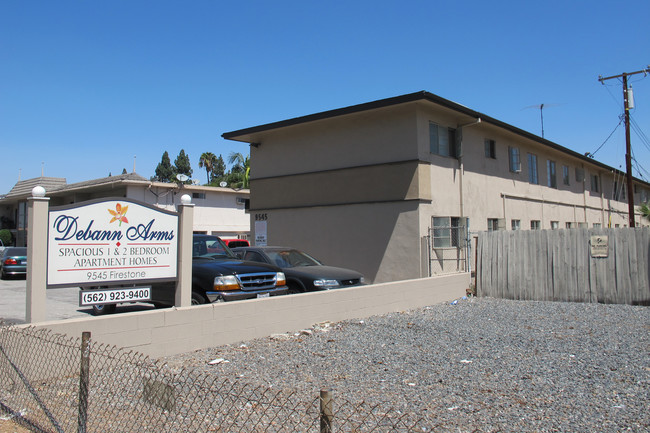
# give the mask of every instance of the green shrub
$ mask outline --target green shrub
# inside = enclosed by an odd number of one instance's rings
[[[3,229],[1,230],[0,231],[0,239],[3,243],[6,246],[13,245],[13,237],[9,229]]]

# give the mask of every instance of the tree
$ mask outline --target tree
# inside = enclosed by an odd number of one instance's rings
[[[162,156],[161,162],[158,165],[155,170],[155,175],[154,179],[163,182],[175,182],[175,172],[174,168],[171,164],[168,152],[166,150]]]
[[[211,175],[213,171],[215,165],[217,161],[217,157],[213,153],[209,152],[204,152],[201,156],[199,160],[199,168],[205,168],[207,177],[207,184],[211,183]]]
[[[221,154],[217,158],[212,170],[212,177],[211,182],[219,182],[225,176],[226,170],[226,164]]]
[[[188,176],[188,178],[192,176],[192,171],[190,160],[188,154],[187,156],[182,148],[179,154],[174,163],[177,174],[183,174]]]
[[[643,217],[649,220],[650,220],[650,203],[644,203],[640,205],[640,211]]]
[[[238,173],[240,180],[236,182],[232,182],[243,188],[249,188],[250,161],[250,158],[247,156],[245,157],[240,153],[231,152],[229,156],[229,163],[234,164],[231,170],[231,174]]]

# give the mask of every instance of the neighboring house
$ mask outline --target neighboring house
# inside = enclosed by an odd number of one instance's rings
[[[229,238],[248,238],[250,230],[250,220],[244,207],[249,197],[249,190],[158,182],[152,182],[135,173],[130,173],[71,184],[67,184],[66,179],[42,177],[20,181],[0,201],[0,220],[5,228],[11,228],[18,245],[26,245],[27,207],[27,200],[35,186],[39,185],[45,188],[50,207],[65,205],[98,198],[123,197],[138,200],[165,209],[175,211],[182,195],[189,194],[195,207],[194,216],[194,232],[216,235]]]
[[[373,282],[395,281],[470,269],[471,232],[490,230],[547,229],[627,226],[627,204],[624,173],[569,149],[426,91],[410,94],[225,133],[223,138],[251,143],[251,187],[250,210],[252,237],[259,243],[290,246],[302,249],[332,265],[357,269]],[[650,184],[635,178],[633,195],[637,204],[648,199]],[[648,224],[637,215],[636,225]]]

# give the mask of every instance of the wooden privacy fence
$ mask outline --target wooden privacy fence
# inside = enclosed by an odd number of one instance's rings
[[[477,295],[490,297],[525,300],[589,302],[650,305],[650,228],[588,229],[544,230],[481,232],[478,238],[476,272]]]

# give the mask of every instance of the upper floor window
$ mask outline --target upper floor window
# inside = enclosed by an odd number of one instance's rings
[[[195,199],[204,199],[206,198],[206,194],[204,193],[199,193],[195,192],[193,193],[192,194],[192,198]]]
[[[576,167],[575,172],[576,183],[577,182],[584,182],[585,178],[584,173],[584,169]]]
[[[486,158],[490,158],[495,159],[496,157],[495,145],[495,141],[494,140],[486,139],[484,143],[485,150],[485,154]]]
[[[537,166],[537,156],[529,153],[527,159],[528,163],[528,167],[529,181],[532,184],[539,184]]]
[[[619,183],[618,181],[614,181],[614,189],[613,196],[614,200],[625,200],[626,198],[626,187],[624,183]]]
[[[557,188],[556,169],[556,165],[555,161],[548,160],[547,163],[547,170],[548,186],[552,188]]]
[[[595,174],[590,176],[591,180],[591,191],[594,192],[599,192],[599,176]]]
[[[564,165],[563,168],[563,184],[568,186],[570,183],[569,167]]]
[[[429,124],[430,146],[430,152],[442,156],[447,156],[456,157],[456,138],[455,129],[443,127],[431,122]]]
[[[513,172],[517,173],[521,171],[521,165],[520,158],[519,149],[514,147],[509,147],[509,167],[511,172]]]

